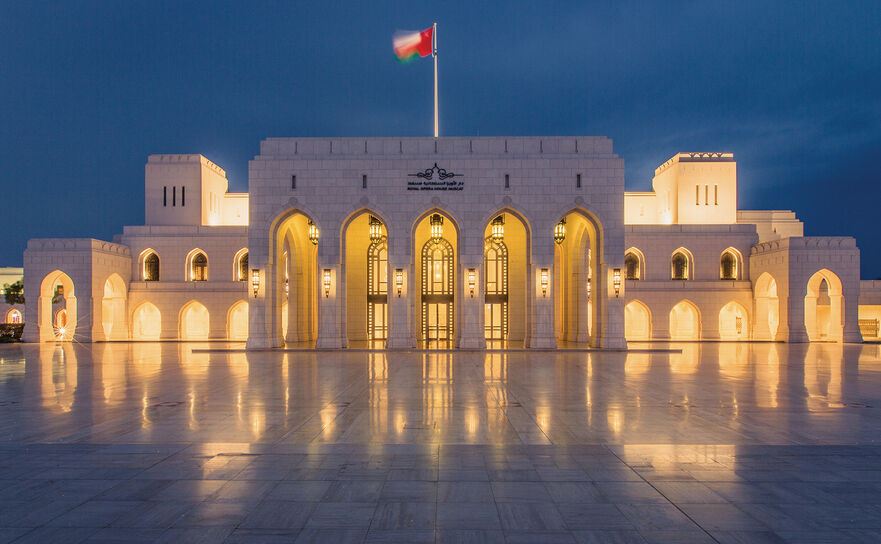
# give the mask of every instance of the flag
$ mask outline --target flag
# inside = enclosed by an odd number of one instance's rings
[[[401,31],[395,34],[393,38],[393,49],[395,54],[400,62],[408,62],[415,59],[417,56],[424,57],[431,55],[433,48],[433,26],[421,31]]]

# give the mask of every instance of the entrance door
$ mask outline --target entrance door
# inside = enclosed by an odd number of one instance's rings
[[[454,267],[453,250],[451,244],[443,238],[432,238],[423,246],[422,255],[422,321],[423,339],[428,347],[451,347],[454,331]]]
[[[388,262],[387,239],[383,236],[380,240],[371,243],[368,249],[368,285],[367,308],[367,329],[369,341],[383,341],[387,339],[388,333],[387,317],[388,271]]]
[[[485,300],[485,339],[503,341],[508,339],[508,255],[507,248],[503,241],[496,241],[491,237],[487,237],[485,241],[485,280],[484,284]]]

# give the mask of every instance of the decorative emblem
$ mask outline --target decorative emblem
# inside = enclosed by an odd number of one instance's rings
[[[436,162],[433,167],[415,174],[408,174],[408,176],[421,178],[427,180],[432,180],[435,172],[437,172],[438,178],[440,180],[444,180],[462,175],[457,173],[448,172],[444,169],[439,167]]]

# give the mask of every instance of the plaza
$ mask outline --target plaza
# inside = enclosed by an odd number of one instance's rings
[[[630,343],[629,351],[439,350],[246,351],[236,343],[52,343],[0,345],[1,506],[0,541],[25,542],[876,542],[881,536],[881,484],[878,480],[881,391],[881,347],[877,344],[807,343]]]

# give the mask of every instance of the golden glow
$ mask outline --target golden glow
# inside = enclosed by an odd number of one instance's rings
[[[395,284],[398,298],[399,296],[400,298],[402,291],[404,279],[404,273],[403,269],[397,268],[399,269],[395,269]]]
[[[331,269],[323,269],[323,284],[325,296],[326,298],[329,297],[330,290],[331,286]]]
[[[319,241],[319,230],[317,226],[313,221],[309,220],[307,224],[308,228],[308,232],[309,238],[312,244],[317,245]]]
[[[375,243],[381,240],[383,235],[382,222],[378,219],[371,215],[369,218],[369,226],[368,230],[369,236],[370,241]]]
[[[505,224],[503,215],[500,215],[492,221],[491,228],[491,235],[493,240],[497,242],[501,242],[504,237],[504,224]]]
[[[547,296],[547,292],[549,285],[549,270],[546,268],[542,268],[540,272],[540,286],[542,291],[542,295],[546,297]]]
[[[473,298],[476,285],[476,269],[470,267],[467,272],[467,281],[470,292],[470,296]]]
[[[616,297],[618,297],[620,293],[621,285],[621,269],[616,267],[613,271],[613,285]]]
[[[255,298],[257,298],[260,285],[260,273],[259,269],[252,269],[251,274],[251,284],[253,292]]]
[[[615,435],[619,434],[622,428],[623,424],[623,414],[621,410],[617,407],[613,407],[608,409],[607,416],[607,421],[608,427]]]
[[[434,239],[439,239],[443,237],[443,217],[439,214],[435,213],[430,218],[430,225],[431,237]]]
[[[554,231],[554,241],[558,244],[562,244],[566,237],[566,219],[562,218],[555,226]]]

